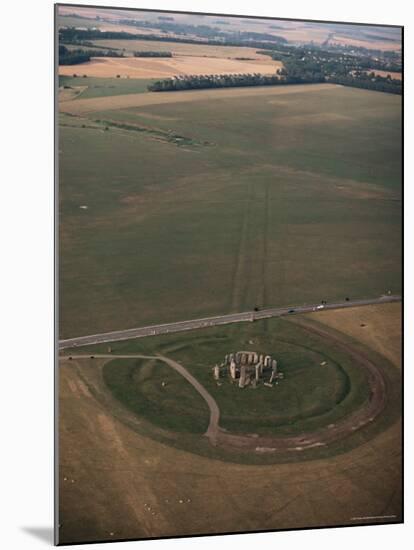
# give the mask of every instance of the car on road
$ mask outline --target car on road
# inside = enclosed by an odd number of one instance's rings
[[[295,312],[295,309],[291,309],[287,312],[290,314]]]
[[[318,310],[325,308],[324,307],[324,305],[319,305],[315,308]]]

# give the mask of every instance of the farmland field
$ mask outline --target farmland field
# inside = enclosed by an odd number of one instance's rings
[[[88,62],[82,64],[80,70],[89,77],[117,78],[117,76],[133,78],[165,78],[188,74],[231,74],[259,72],[263,74],[274,74],[283,64],[272,60],[267,56],[262,56],[261,60],[254,59],[254,61],[219,58],[188,56],[176,56],[169,58],[119,57],[121,58],[94,57]],[[70,76],[79,69],[79,65],[67,65],[59,67],[59,75]]]
[[[62,103],[60,138],[60,307],[60,338],[143,325],[251,309],[255,306],[301,304],[323,298],[329,300],[378,296],[389,290],[400,293],[400,235],[401,209],[400,121],[401,99],[393,95],[327,85],[307,85],[279,93],[280,87],[243,92],[238,89],[151,94],[155,99],[168,97],[164,104],[144,105],[148,94],[76,99]],[[319,297],[314,295],[317,280]],[[143,105],[134,101],[142,96]]]
[[[149,41],[143,40],[131,40],[133,39],[124,40],[120,39],[116,40],[93,40],[93,44],[97,47],[104,49],[107,47],[114,47],[125,51],[126,54],[131,54],[135,51],[152,51],[156,50],[161,51],[171,51],[174,55],[187,56],[208,57],[222,59],[245,57],[263,60],[269,59],[268,56],[258,53],[257,48],[253,48],[245,46],[225,46],[205,44],[190,44],[164,40],[160,41],[154,40]]]

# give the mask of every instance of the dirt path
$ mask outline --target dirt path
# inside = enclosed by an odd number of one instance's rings
[[[162,361],[175,370],[185,378],[203,398],[209,407],[210,415],[209,425],[205,435],[213,446],[219,446],[236,448],[240,450],[253,451],[257,453],[298,452],[327,445],[350,434],[372,422],[383,410],[386,400],[386,388],[384,379],[381,373],[374,363],[364,354],[342,339],[304,319],[302,319],[296,323],[310,332],[329,340],[352,357],[356,364],[367,371],[370,396],[366,403],[355,412],[337,422],[313,432],[284,437],[233,434],[219,427],[220,410],[215,400],[199,381],[182,365],[173,359],[160,355],[152,356],[133,354],[128,355],[98,354],[93,357],[108,359],[127,359],[136,358]],[[74,359],[90,358],[92,356],[83,354],[70,356]],[[69,356],[62,356],[62,360],[69,360]]]
[[[196,390],[203,398],[206,402],[210,411],[210,419],[208,428],[205,434],[209,439],[211,444],[215,446],[217,443],[217,437],[219,429],[219,419],[220,413],[219,408],[214,398],[208,392],[198,381],[195,377],[190,374],[181,364],[169,358],[161,356],[157,356],[158,359],[163,361],[166,363],[182,375]]]
[[[158,360],[162,361],[175,370],[185,378],[203,398],[206,402],[210,411],[210,418],[208,428],[204,435],[209,438],[211,444],[215,446],[217,441],[217,437],[219,429],[219,419],[220,413],[219,408],[215,400],[193,375],[188,372],[182,365],[170,358],[159,355],[155,356],[135,355],[96,354],[94,357],[100,359],[129,359],[134,358],[141,359]],[[87,359],[91,357],[91,355],[74,355],[70,356],[74,359]],[[69,360],[69,357],[61,356],[60,360]]]

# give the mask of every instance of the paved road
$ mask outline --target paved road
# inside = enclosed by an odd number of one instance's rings
[[[320,304],[312,304],[310,305],[295,306],[282,308],[269,308],[258,311],[252,311],[184,321],[116,331],[106,333],[84,336],[61,340],[59,342],[59,349],[109,342],[145,337],[156,335],[185,331],[212,326],[229,324],[239,322],[256,320],[287,315],[298,314],[316,311]],[[324,309],[338,309],[391,302],[401,301],[401,296],[386,295],[377,298],[360,300],[331,303],[324,305]]]
[[[219,408],[215,400],[193,375],[191,374],[179,363],[170,358],[161,355],[151,356],[136,354],[125,355],[109,354],[96,354],[93,358],[116,359],[127,359],[136,358],[163,361],[180,374],[187,380],[202,397],[206,402],[210,411],[210,418],[208,428],[204,435],[209,438],[211,444],[215,446],[216,445],[219,426],[219,419],[220,413]],[[80,359],[90,359],[90,355],[80,355],[78,354],[70,356],[73,360]],[[59,359],[69,361],[69,356],[63,356]]]

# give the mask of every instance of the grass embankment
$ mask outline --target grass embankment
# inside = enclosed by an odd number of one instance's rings
[[[315,335],[287,320],[273,319],[252,323],[242,323],[231,326],[210,328],[203,330],[113,343],[110,348],[113,354],[136,354],[153,355],[160,353],[178,361],[198,379],[216,400],[221,411],[220,426],[234,433],[283,436],[309,433],[339,421],[360,408],[370,395],[365,369],[328,339]],[[212,448],[206,438],[200,437],[207,427],[209,412],[201,396],[181,377],[167,366],[149,360],[115,359],[103,366],[103,382],[118,404],[107,404],[116,416],[144,435],[177,447],[212,457],[255,463],[298,460],[297,456],[291,453],[272,456],[262,456]],[[213,379],[211,367],[228,353],[242,349],[261,350],[278,358],[279,366],[285,377],[277,386],[240,389],[224,377],[219,386]],[[374,361],[382,373],[387,385],[387,406],[374,423],[323,448],[307,450],[300,455],[301,460],[333,455],[365,442],[394,422],[400,412],[399,372],[384,358],[349,336],[342,336],[347,342]],[[108,344],[82,348],[82,352],[89,353],[107,352]],[[99,376],[96,369],[81,369],[86,378]],[[132,421],[122,410],[133,414],[136,420]],[[98,390],[97,397],[106,394]]]

